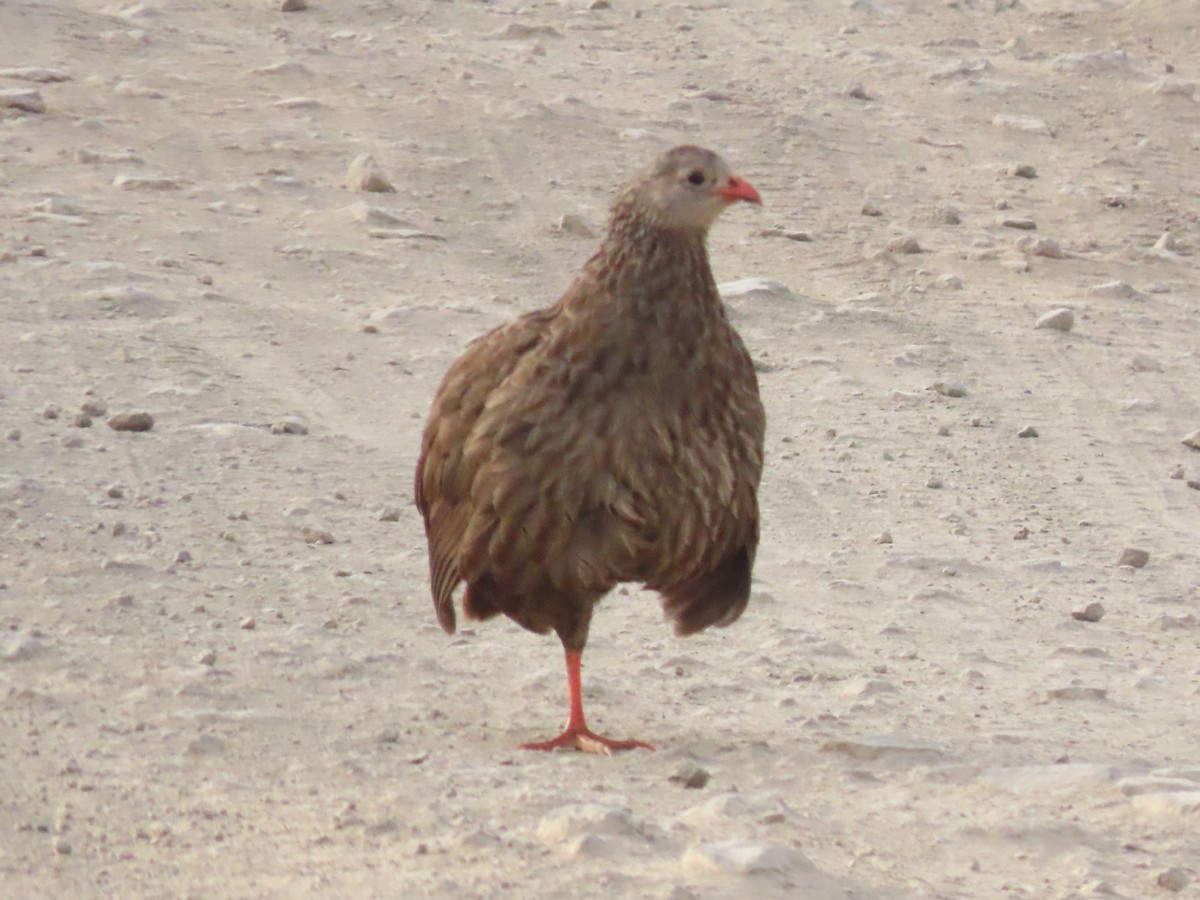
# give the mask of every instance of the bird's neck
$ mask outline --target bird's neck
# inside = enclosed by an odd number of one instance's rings
[[[706,231],[667,227],[636,210],[619,206],[614,211],[608,232],[599,250],[585,266],[583,275],[590,289],[575,293],[574,302],[586,308],[571,311],[609,316],[649,328],[666,328],[677,334],[682,330],[704,329],[715,318],[724,320],[725,312],[715,285],[705,246]]]

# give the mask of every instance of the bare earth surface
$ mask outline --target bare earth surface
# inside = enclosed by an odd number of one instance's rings
[[[0,0],[0,892],[5,897],[364,897],[939,898],[1200,897],[1200,490],[1200,454],[1180,442],[1200,428],[1200,78],[1195,0],[765,0],[755,3],[477,3],[323,0],[292,14],[269,2]],[[750,610],[731,629],[675,640],[651,595],[623,589],[600,606],[585,662],[584,693],[596,728],[659,747],[612,758],[519,752],[515,745],[555,734],[566,711],[560,646],[499,620],[446,637],[435,624],[411,479],[423,419],[441,374],[472,336],[557,297],[592,250],[616,187],[660,150],[683,141],[715,148],[763,194],[765,208],[731,210],[712,233],[713,265],[759,370],[769,421],[762,544]],[[347,190],[347,167],[368,152],[396,186],[391,194]],[[110,415],[150,412],[152,431],[113,431]],[[1073,329],[1034,328],[1041,314],[1071,308]],[[1149,552],[1144,568],[1117,564],[1126,547]],[[1099,622],[1071,615],[1099,602]]]

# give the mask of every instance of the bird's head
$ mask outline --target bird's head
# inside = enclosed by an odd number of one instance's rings
[[[722,159],[710,150],[694,146],[680,146],[664,153],[636,178],[629,189],[642,214],[667,227],[704,233],[727,207],[739,200],[761,205],[762,201],[754,187],[734,174]]]

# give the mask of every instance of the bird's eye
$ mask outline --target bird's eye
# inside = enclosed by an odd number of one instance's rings
[[[687,177],[688,182],[693,185],[700,185],[704,184],[706,179],[704,173],[699,170],[693,170]]]

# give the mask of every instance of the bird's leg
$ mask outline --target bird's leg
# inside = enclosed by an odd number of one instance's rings
[[[584,717],[581,692],[581,650],[565,649],[567,675],[570,704],[569,718],[563,733],[548,741],[521,744],[521,749],[532,750],[551,750],[563,747],[610,756],[613,751],[641,748],[653,750],[652,745],[636,740],[614,740],[596,734],[588,729]]]

